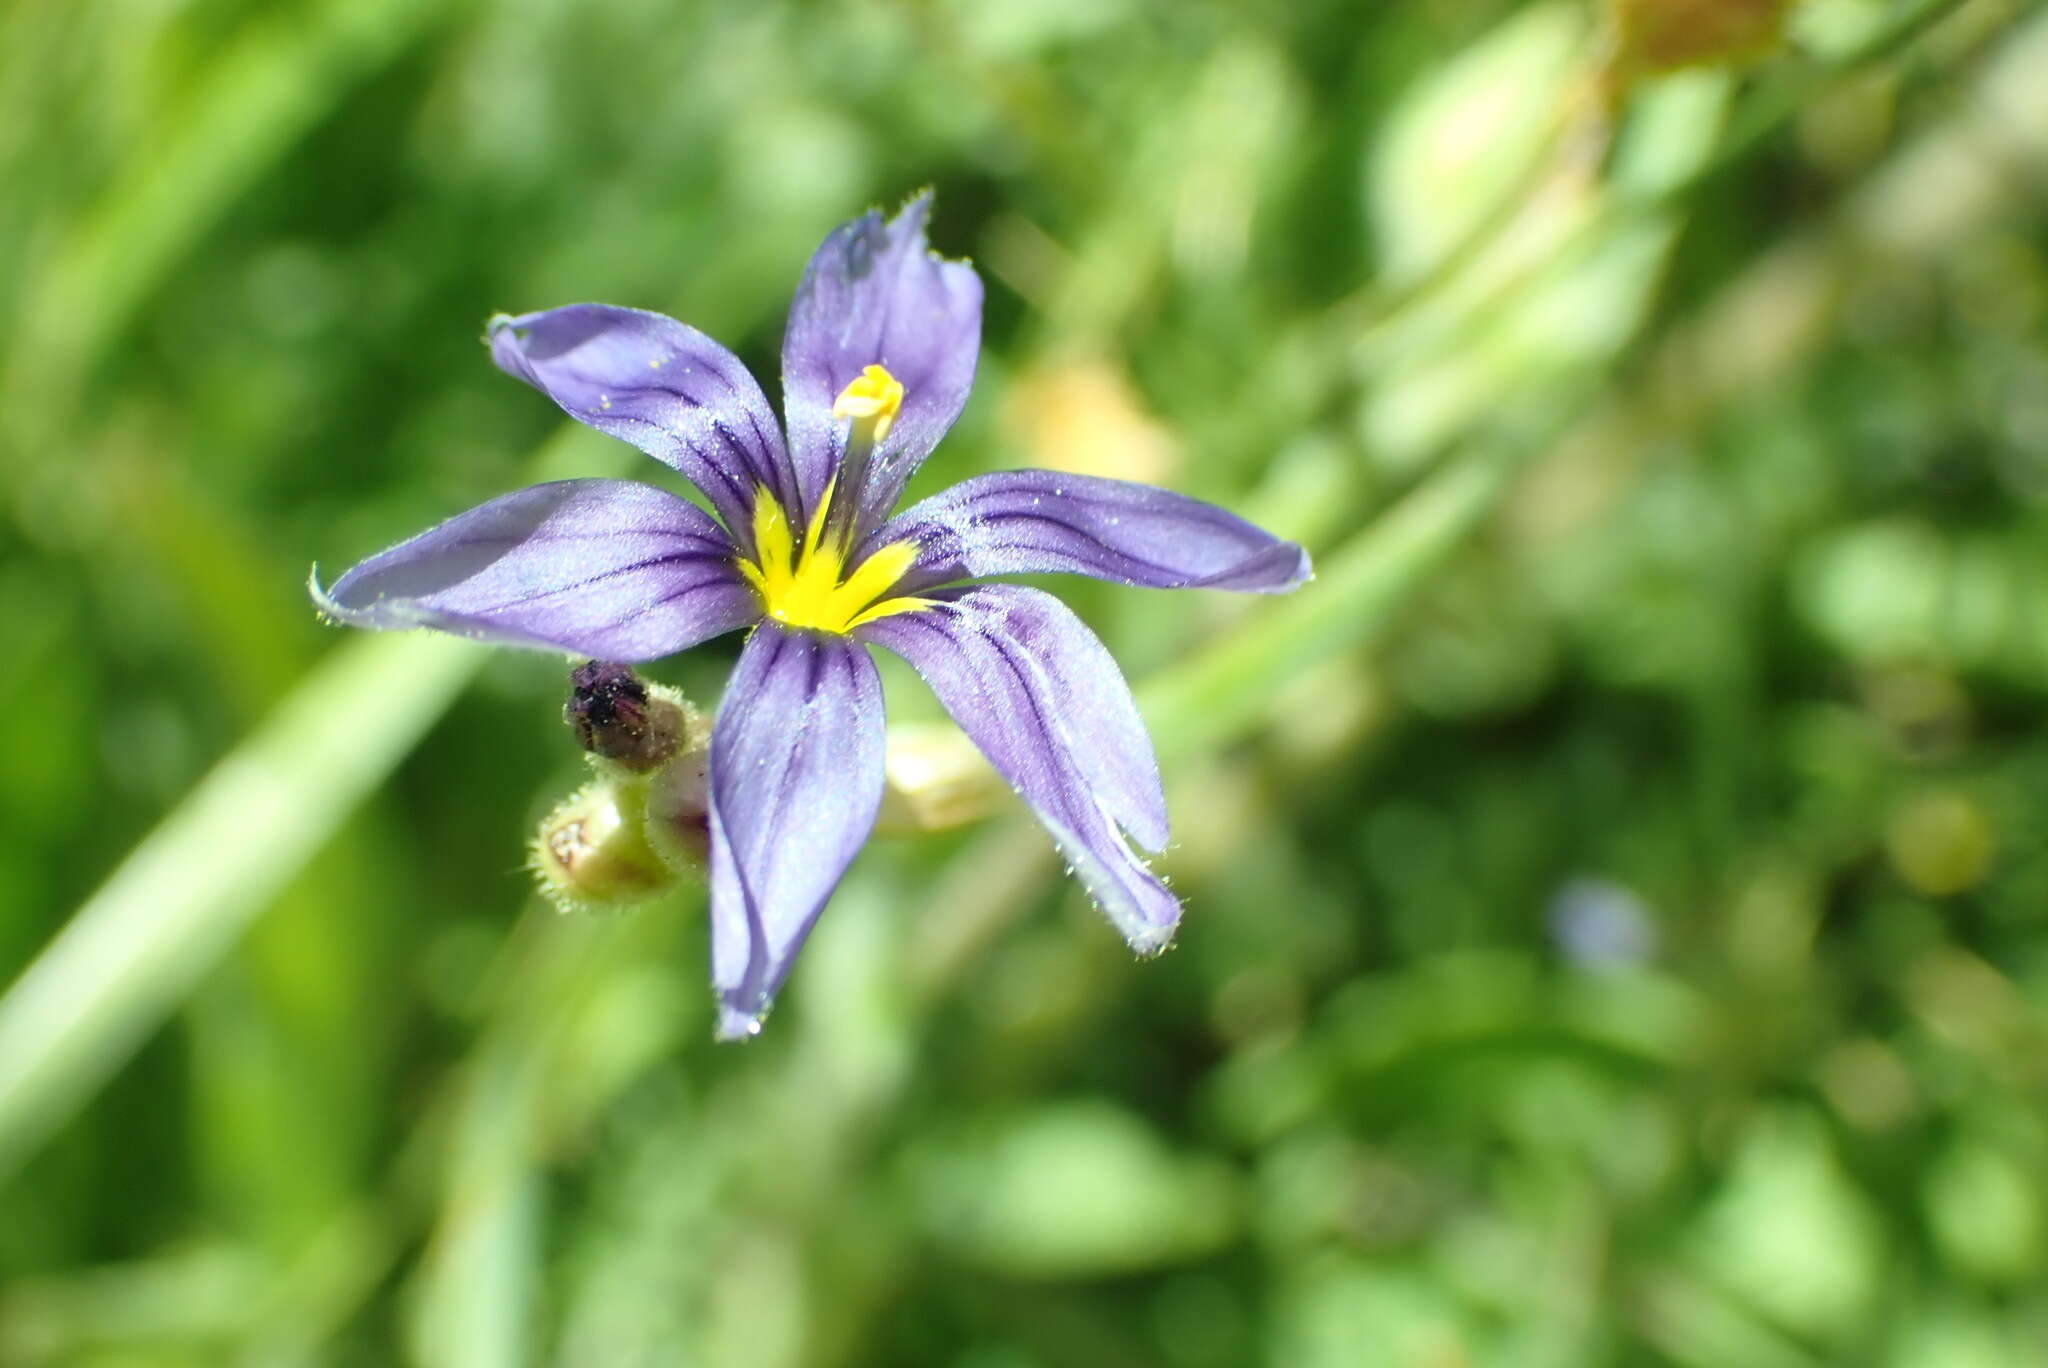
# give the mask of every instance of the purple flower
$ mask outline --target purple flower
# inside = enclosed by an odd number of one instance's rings
[[[886,222],[874,211],[833,231],[811,261],[796,292],[783,343],[785,437],[759,385],[732,354],[695,329],[658,314],[587,303],[491,322],[492,358],[585,424],[627,441],[685,476],[717,515],[645,483],[597,478],[542,484],[492,500],[357,565],[315,598],[327,615],[364,628],[434,628],[483,640],[634,663],[673,654],[730,630],[751,629],[715,720],[710,759],[712,959],[723,1038],[753,1035],[823,905],[873,825],[883,787],[884,703],[869,644],[903,656],[1037,815],[1105,913],[1141,955],[1166,947],[1181,907],[1125,840],[1157,852],[1169,834],[1156,759],[1125,680],[1101,642],[1055,597],[1031,587],[966,582],[992,576],[1063,571],[1148,587],[1285,592],[1310,574],[1305,552],[1216,507],[1143,484],[1032,469],[972,477],[891,517],[907,481],[964,408],[977,360],[983,287],[972,268],[928,251],[923,194]]]

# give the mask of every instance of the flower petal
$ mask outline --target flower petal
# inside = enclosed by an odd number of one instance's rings
[[[864,647],[848,639],[763,623],[747,640],[714,723],[710,766],[712,974],[720,999],[719,1037],[741,1038],[754,1033],[829,895],[874,825],[883,787],[884,713],[879,677]]]
[[[1166,947],[1180,918],[1179,902],[1133,852],[1117,828],[1122,827],[1149,850],[1162,847],[1168,832],[1155,757],[1126,683],[1106,648],[1066,606],[1048,593],[1020,586],[988,585],[945,592],[927,608],[876,619],[856,634],[903,657],[919,672],[960,726],[1033,808],[1076,873],[1133,948],[1148,955]]]
[[[978,357],[983,292],[979,278],[968,263],[943,261],[930,252],[924,230],[932,198],[928,191],[913,198],[886,224],[877,210],[839,227],[825,240],[807,267],[791,307],[783,348],[785,407],[791,450],[807,500],[815,500],[839,467],[846,433],[831,411],[836,398],[870,363],[884,366],[905,389],[901,406],[873,458],[859,504],[862,529],[885,519],[912,473],[951,426],[966,403]]]
[[[1044,470],[1014,470],[973,477],[911,507],[870,535],[868,549],[907,539],[917,546],[917,560],[896,592],[902,594],[961,579],[993,575],[1063,572],[1154,588],[1211,588],[1270,593],[1291,590],[1310,576],[1307,552],[1216,506],[1151,485]]]
[[[489,340],[496,365],[540,390],[580,422],[625,441],[682,473],[703,492],[744,546],[757,487],[766,486],[786,508],[795,508],[796,483],[772,409],[758,384],[736,356],[696,329],[657,313],[606,305],[581,304],[513,317],[501,315],[491,321]]]
[[[733,548],[724,531],[701,509],[665,491],[629,480],[581,479],[538,485],[496,498],[358,564],[323,592],[315,582],[312,593],[323,613],[356,626],[382,629],[433,628],[495,643],[549,649],[633,663],[670,655],[757,618],[759,602],[733,566]]]

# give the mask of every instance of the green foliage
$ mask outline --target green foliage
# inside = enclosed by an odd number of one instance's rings
[[[0,1364],[937,1365],[984,1368],[1432,1365],[1981,1368],[2048,1361],[2048,616],[2047,18],[2022,0],[1812,0],[1703,37],[1712,6],[1541,4],[772,2],[15,1],[0,24],[0,757]],[[595,298],[678,313],[772,376],[788,289],[827,228],[927,183],[938,188],[935,239],[991,283],[978,395],[918,488],[999,466],[1048,463],[1175,484],[1312,544],[1320,578],[1293,599],[1248,601],[1062,585],[1125,662],[1158,740],[1177,828],[1164,864],[1191,910],[1174,954],[1134,965],[1021,814],[872,846],[854,866],[759,1042],[712,1046],[700,892],[623,915],[560,917],[532,894],[521,844],[582,770],[558,721],[562,663],[420,638],[345,639],[313,622],[304,578],[534,477],[651,471],[491,369],[475,336],[488,314]],[[708,706],[732,658],[727,643],[658,667]],[[890,676],[898,716],[929,721],[934,705]]]

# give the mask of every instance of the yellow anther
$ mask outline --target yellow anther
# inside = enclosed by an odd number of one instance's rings
[[[868,427],[867,437],[870,442],[879,442],[886,436],[900,408],[905,392],[903,385],[884,367],[878,364],[870,364],[840,392],[832,408],[833,417],[854,420],[857,433],[864,424]]]

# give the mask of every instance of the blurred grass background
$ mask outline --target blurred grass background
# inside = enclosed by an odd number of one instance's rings
[[[2048,17],[2019,0],[1293,0],[455,3],[451,0],[11,0],[0,28],[0,983],[0,1364],[1283,1366],[1999,1367],[2048,1361]],[[991,288],[977,397],[912,494],[987,468],[1040,463],[1174,484],[1311,544],[1321,578],[1279,602],[1059,585],[1113,645],[1154,724],[1177,826],[1165,866],[1191,906],[1177,951],[1135,966],[1020,813],[869,847],[834,902],[759,1043],[713,1048],[699,896],[608,919],[560,919],[531,896],[519,842],[579,769],[557,711],[562,662],[423,638],[349,638],[314,622],[303,581],[534,477],[655,471],[492,370],[476,337],[487,314],[594,299],[669,310],[734,345],[771,387],[789,288],[827,229],[932,183],[939,248],[974,258]],[[726,641],[658,667],[709,705],[733,656]],[[937,716],[892,673],[897,716]]]

